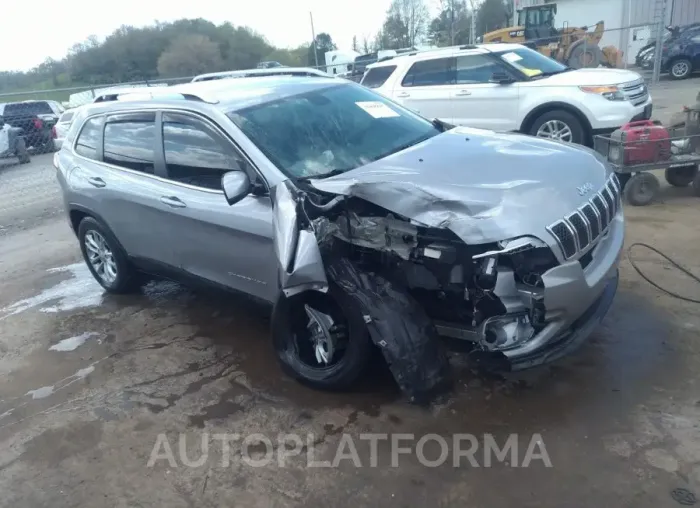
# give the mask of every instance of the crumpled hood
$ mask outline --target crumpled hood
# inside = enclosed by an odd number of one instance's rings
[[[456,128],[398,153],[334,177],[312,181],[312,185],[322,191],[361,198],[427,226],[450,229],[465,242],[472,244],[492,242],[525,235],[534,235],[552,245],[553,241],[545,228],[579,207],[604,185],[610,173],[608,165],[592,151],[582,147],[514,134],[499,134],[488,131],[465,128]]]

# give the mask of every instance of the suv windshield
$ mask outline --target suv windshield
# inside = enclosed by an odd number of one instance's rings
[[[507,63],[516,68],[530,78],[554,75],[569,70],[568,67],[527,47],[522,47],[512,50],[494,53]]]
[[[230,112],[228,116],[279,169],[292,178],[322,177],[347,171],[395,153],[439,134],[439,129],[430,122],[410,112],[363,87],[349,83],[320,88],[304,93]]]

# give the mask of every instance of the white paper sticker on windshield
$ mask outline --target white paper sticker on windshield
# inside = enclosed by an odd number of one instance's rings
[[[502,55],[502,58],[507,61],[511,63],[518,62],[516,61],[522,60],[522,57],[513,52],[509,52]]]
[[[356,102],[356,105],[360,107],[374,118],[382,118],[399,117],[400,115],[395,111],[385,104],[381,102],[375,101],[365,101],[361,102]]]

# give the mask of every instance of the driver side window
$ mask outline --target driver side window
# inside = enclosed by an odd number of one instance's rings
[[[182,183],[213,190],[221,190],[221,179],[224,173],[234,170],[243,170],[241,157],[231,142],[226,139],[204,122],[187,115],[164,113],[162,123],[163,143],[167,175],[169,179]]]

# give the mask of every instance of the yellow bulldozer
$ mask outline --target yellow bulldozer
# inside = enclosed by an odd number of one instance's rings
[[[557,11],[556,4],[549,4],[526,7],[518,11],[518,26],[502,28],[483,35],[483,42],[487,43],[502,42],[521,43],[532,48],[573,68],[594,67],[601,65],[608,67],[621,67],[623,53],[613,46],[608,46],[601,49],[599,44],[604,32],[604,21],[598,22],[591,33],[587,27],[570,27],[566,25],[559,29],[555,28],[555,15]]]

